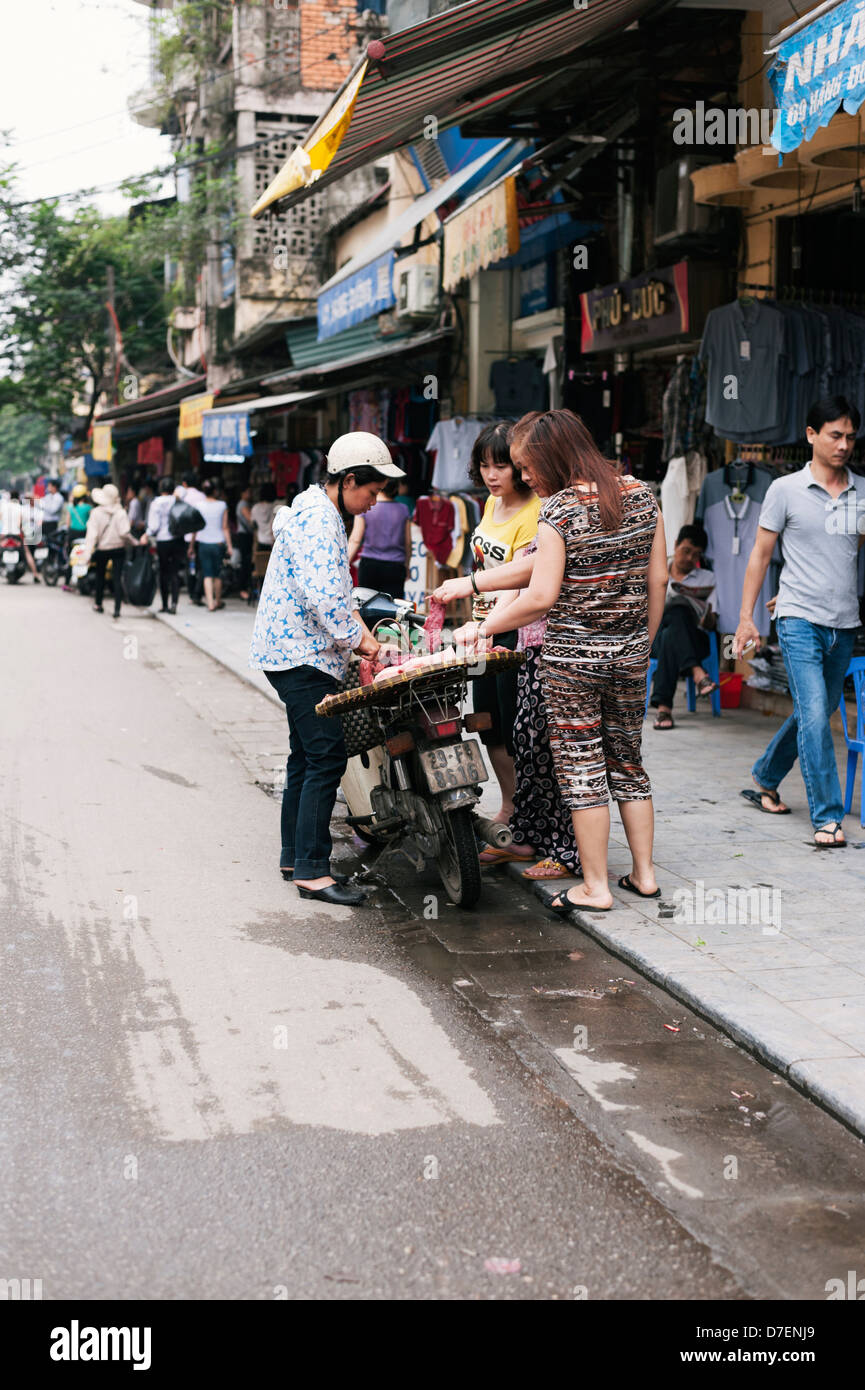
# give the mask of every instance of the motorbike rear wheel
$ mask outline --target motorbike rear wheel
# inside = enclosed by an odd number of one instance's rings
[[[41,576],[45,584],[51,587],[56,586],[65,567],[60,562],[55,556],[49,556],[44,562],[42,567]]]
[[[440,813],[444,826],[444,832],[441,852],[438,859],[438,870],[449,897],[458,907],[473,908],[480,898],[482,887],[481,869],[471,813],[468,808],[463,807],[454,811]]]

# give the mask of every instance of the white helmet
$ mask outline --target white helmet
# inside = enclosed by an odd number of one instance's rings
[[[344,474],[365,467],[373,468],[381,475],[392,478],[402,478],[407,475],[392,462],[389,449],[379,437],[367,432],[357,431],[342,435],[332,445],[327,456],[327,471],[329,475]]]

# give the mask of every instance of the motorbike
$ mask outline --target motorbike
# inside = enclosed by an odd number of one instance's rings
[[[24,555],[24,544],[20,537],[8,535],[0,539],[0,562],[8,584],[13,584],[18,582],[25,572],[26,566]]]
[[[478,814],[482,784],[490,778],[478,738],[468,736],[490,726],[489,714],[464,713],[471,667],[466,661],[457,661],[409,676],[396,672],[382,683],[349,689],[324,701],[317,712],[344,716],[349,763],[341,785],[351,827],[362,840],[382,850],[376,864],[389,852],[405,854],[419,872],[428,861],[434,861],[450,900],[462,908],[476,907],[482,887],[478,842],[504,848],[512,842],[510,828]],[[355,591],[355,605],[377,640],[410,653],[423,649],[423,618],[410,604],[373,591]],[[487,656],[501,666],[520,664],[522,655],[509,652]]]
[[[43,538],[43,542],[34,549],[34,558],[38,570],[45,584],[51,587],[55,586],[67,568],[67,558],[66,531],[58,531]]]

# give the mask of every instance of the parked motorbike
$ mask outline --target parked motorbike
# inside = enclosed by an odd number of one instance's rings
[[[428,859],[434,861],[450,900],[465,909],[477,905],[482,888],[478,841],[504,848],[512,841],[509,828],[477,814],[482,786],[489,776],[478,739],[465,736],[490,726],[489,714],[463,713],[471,667],[464,661],[406,677],[395,672],[392,680],[329,697],[318,710],[344,717],[349,753],[359,739],[366,747],[351,757],[342,784],[350,824],[362,839],[386,852],[400,849],[420,870]],[[354,599],[364,621],[379,641],[393,642],[397,633],[404,653],[415,651],[424,619],[408,603],[359,589]],[[522,655],[508,652],[487,657],[503,667],[521,663]]]
[[[23,576],[26,566],[23,541],[18,536],[6,535],[0,541],[0,561],[7,583],[14,584]]]
[[[34,549],[34,558],[39,572],[46,585],[54,587],[65,572],[67,565],[67,533],[63,529],[45,537],[42,543]]]

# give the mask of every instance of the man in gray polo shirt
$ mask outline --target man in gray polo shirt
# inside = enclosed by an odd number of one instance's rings
[[[751,771],[758,790],[741,793],[766,813],[789,813],[776,790],[799,756],[817,847],[828,849],[846,846],[842,827],[843,803],[830,724],[831,714],[838,708],[860,618],[857,594],[857,552],[865,537],[865,481],[847,470],[860,424],[859,411],[842,396],[822,398],[808,412],[806,433],[814,456],[801,471],[775,479],[764,498],[757,535],[745,575],[740,619],[733,643],[737,657],[752,645],[759,648],[761,640],[753,620],[754,606],[777,540],[780,535],[784,559],[775,614],[781,650],[789,678],[794,710]]]

